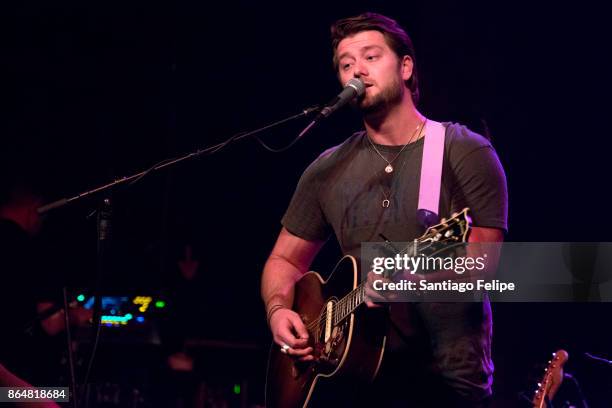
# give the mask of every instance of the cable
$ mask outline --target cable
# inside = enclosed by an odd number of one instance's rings
[[[564,378],[569,379],[574,383],[583,408],[587,408],[589,407],[580,385],[578,381],[573,375],[566,372],[565,374],[564,372]]]
[[[71,332],[69,314],[69,305],[67,292],[67,288],[65,286],[63,289],[64,317],[66,334],[66,339],[68,346],[68,361],[71,385],[72,389],[72,408],[78,408],[78,393],[76,385],[76,378],[74,362],[74,355],[72,345]]]
[[[281,153],[286,151],[296,144],[300,138],[312,128],[316,123],[315,121],[312,121],[297,137],[286,146],[281,148],[276,149],[271,147],[270,147],[263,142],[259,137],[255,136],[255,139],[267,150],[273,153]]]
[[[91,356],[89,360],[88,366],[84,377],[83,384],[83,389],[78,398],[82,400],[85,394],[88,389],[88,383],[92,370],[93,364],[97,350],[100,338],[101,329],[102,325],[100,320],[97,325],[97,328],[91,352]],[[89,402],[90,401],[86,400],[85,405],[87,408]]]
[[[315,122],[313,122],[306,128],[292,141],[285,147],[278,149],[273,148],[264,143],[260,138],[255,135],[269,129],[285,123],[303,116],[307,116],[314,112],[318,111],[320,107],[316,105],[305,109],[300,113],[265,126],[261,128],[247,132],[243,131],[233,135],[225,141],[204,149],[200,149],[187,155],[172,159],[166,159],[159,162],[138,174],[129,184],[131,186],[139,181],[152,172],[182,161],[200,156],[206,154],[214,154],[221,150],[233,142],[249,136],[255,136],[255,139],[267,150],[274,153],[280,153],[289,149],[313,126]]]

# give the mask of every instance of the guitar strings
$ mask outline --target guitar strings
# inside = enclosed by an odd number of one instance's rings
[[[349,298],[363,288],[363,283],[362,283],[339,301],[335,304],[333,316],[333,323],[336,324],[343,320],[354,311],[357,307],[349,307],[347,314],[340,319],[340,310],[346,309],[347,302],[349,302]],[[442,243],[439,241],[435,241],[430,237],[416,243],[416,252],[422,252],[427,249],[438,243]],[[317,318],[305,326],[309,330],[318,329],[325,319],[326,311],[324,308]],[[445,250],[448,250],[461,245],[465,244],[462,240],[432,253],[428,256],[433,256]],[[415,248],[410,245],[397,253],[402,254],[411,249]],[[437,234],[437,229],[432,229],[429,235]],[[363,300],[359,301],[357,306],[363,302]]]
[[[352,313],[355,309],[353,306],[350,310],[341,320],[340,317],[339,311],[343,309],[348,301],[349,297],[355,293],[362,288],[363,284],[361,284],[353,290],[339,301],[335,304],[333,318],[333,323],[337,324],[338,323]],[[318,317],[318,318],[306,325],[307,329],[311,330],[320,326],[324,322],[326,314],[326,310],[324,308]],[[417,252],[421,252],[430,247],[436,242],[429,239],[426,241],[422,241],[417,244]],[[407,251],[410,247],[407,247],[398,253],[401,254]],[[427,243],[422,248],[420,247],[421,243]],[[435,230],[431,231],[435,233]]]

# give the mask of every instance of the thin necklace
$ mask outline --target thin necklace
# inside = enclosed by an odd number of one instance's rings
[[[388,193],[387,193],[382,185],[380,185],[382,193],[384,197],[381,204],[383,208],[388,208],[390,205],[390,199],[392,191],[393,183],[392,183]],[[399,151],[401,152],[407,145],[411,143],[415,135],[414,133],[411,138],[407,144]],[[421,134],[428,119],[425,119],[422,124],[421,131],[419,135]],[[401,167],[397,177],[398,177],[402,170],[407,160],[404,160]],[[387,173],[391,173],[394,170],[388,171],[386,167],[385,170]],[[370,140],[370,144],[375,148],[371,141],[368,136],[368,140]],[[399,154],[393,159],[395,160]],[[418,129],[421,125],[416,127]],[[377,151],[379,155],[381,154]],[[384,159],[382,155],[380,156]],[[391,163],[388,164],[391,165]]]
[[[407,144],[405,144],[395,156],[391,161],[387,160],[385,156],[378,150],[372,141],[369,136],[367,136],[368,142],[369,140],[370,145],[374,150],[387,164],[387,165],[384,169],[385,172],[389,174],[393,172],[394,168],[392,164],[401,154],[404,150],[412,141],[414,137],[422,126],[426,123],[427,119],[426,119],[417,126],[410,139]]]
[[[384,187],[380,184],[382,195],[383,193],[384,198],[381,204],[383,208],[388,208],[390,205],[390,201],[393,184],[393,182],[392,182],[390,187],[388,193],[386,192]],[[399,177],[399,175],[402,171],[407,160],[404,160],[398,172],[397,173],[396,177]]]

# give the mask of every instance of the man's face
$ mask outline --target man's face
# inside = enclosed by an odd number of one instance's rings
[[[357,102],[357,106],[366,114],[379,112],[390,106],[400,102],[406,90],[404,83],[412,74],[412,60],[407,56],[400,60],[392,49],[388,46],[382,33],[378,31],[364,31],[345,38],[339,42],[336,52],[338,59],[338,73],[340,81],[343,85],[352,78],[359,78],[366,84],[366,91],[363,97]]]

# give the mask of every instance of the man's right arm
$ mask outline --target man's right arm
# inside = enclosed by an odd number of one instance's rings
[[[324,241],[309,241],[296,236],[283,228],[280,233],[275,245],[265,265],[262,278],[261,293],[265,306],[268,320],[274,340],[280,347],[285,344],[290,347],[288,354],[307,360],[311,359],[312,347],[307,347],[308,341],[308,335],[305,327],[299,315],[291,310],[293,299],[295,282],[307,271],[312,261],[324,243]]]

